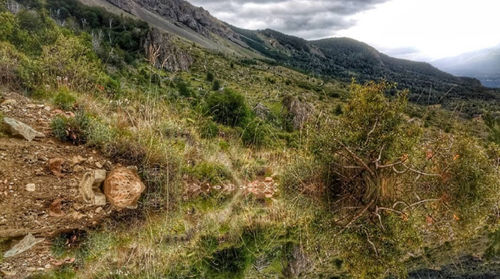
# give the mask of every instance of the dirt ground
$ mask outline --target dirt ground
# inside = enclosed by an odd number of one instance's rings
[[[24,253],[11,257],[0,259],[0,278],[24,278],[32,273],[56,267],[61,264],[60,260],[53,259],[50,252],[51,239],[60,233],[94,226],[112,212],[110,206],[97,206],[85,203],[79,195],[79,181],[86,171],[96,169],[111,169],[111,163],[101,156],[95,151],[82,146],[75,146],[62,143],[50,135],[50,120],[58,114],[66,113],[44,104],[37,103],[17,93],[10,92],[2,94],[6,100],[0,101],[0,110],[4,116],[18,120],[45,134],[45,138],[37,139],[31,142],[21,138],[9,137],[0,137],[0,256],[29,233],[45,240]],[[57,158],[63,162],[61,172],[55,174],[48,168],[49,160]]]

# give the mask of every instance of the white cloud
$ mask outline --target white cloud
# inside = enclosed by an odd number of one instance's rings
[[[380,5],[375,9],[359,13],[351,17],[357,21],[356,25],[341,31],[337,35],[352,37],[373,45],[378,48],[390,54],[405,58],[430,60],[444,57],[457,55],[466,52],[494,46],[500,44],[500,37],[498,30],[500,23],[500,1],[492,0],[395,0]],[[411,48],[414,50],[406,53],[400,50]]]
[[[336,36],[346,36],[365,42],[390,55],[405,58],[421,60],[429,60],[456,55],[461,53],[494,46],[500,44],[498,29],[500,25],[500,0],[189,0],[192,4],[204,7],[216,17],[236,26],[249,29],[262,29],[269,28],[308,39],[315,39]]]

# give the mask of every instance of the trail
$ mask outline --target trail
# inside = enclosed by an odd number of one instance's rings
[[[65,144],[50,136],[50,123],[52,118],[65,112],[55,109],[49,105],[37,103],[17,93],[10,92],[2,94],[5,99],[0,106],[0,110],[4,116],[19,120],[45,135],[45,138],[29,142],[25,139],[9,136],[0,138],[0,256],[0,277],[11,278],[24,278],[33,273],[53,268],[60,264],[50,253],[51,239],[62,232],[85,229],[98,224],[113,211],[108,204],[103,207],[85,203],[79,196],[79,181],[86,171],[104,167],[111,168],[111,164],[94,150],[85,147]],[[3,253],[29,233],[45,240],[29,250],[18,255],[2,259]],[[60,157],[64,162],[61,166],[61,175],[55,175],[48,167],[49,160]]]

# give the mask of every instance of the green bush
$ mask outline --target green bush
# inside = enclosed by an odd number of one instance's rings
[[[407,163],[405,157],[411,154],[419,139],[420,129],[406,121],[403,114],[406,104],[406,92],[401,92],[394,101],[385,97],[385,92],[393,87],[385,83],[370,83],[364,86],[353,83],[351,90],[350,100],[345,107],[344,112],[334,124],[320,133],[313,147],[313,152],[320,163],[330,172],[326,183],[332,195],[341,196],[350,193],[365,204],[382,202],[381,200],[393,198],[392,185],[400,185],[406,176],[391,172],[391,167],[379,167],[395,163],[400,166]],[[406,172],[407,176],[413,172]]]
[[[180,96],[185,97],[191,97],[193,94],[191,87],[190,89],[190,84],[181,79],[177,79],[176,82],[176,86],[178,90]]]
[[[215,121],[225,125],[233,126],[238,126],[244,123],[250,115],[250,111],[246,103],[244,96],[237,92],[227,89],[222,92],[214,92],[207,97],[206,104],[206,110],[208,114],[212,115]]]
[[[68,88],[64,87],[61,87],[57,92],[53,99],[53,104],[64,110],[72,110],[74,107],[76,100],[75,96],[70,92]]]
[[[214,91],[218,91],[219,89],[220,91],[221,85],[219,80],[215,80],[212,85],[212,90]]]
[[[51,123],[51,127],[53,135],[60,140],[70,142],[76,145],[83,144],[87,142],[91,120],[90,116],[80,110],[74,117],[58,116],[53,119]]]
[[[221,164],[213,162],[202,162],[192,167],[189,168],[185,171],[202,182],[208,182],[213,185],[222,183],[223,182],[232,179],[232,175],[228,168]]]
[[[275,133],[272,133],[270,125],[269,125],[259,118],[254,118],[246,124],[243,128],[241,139],[245,145],[260,146],[264,146],[270,143],[269,135]]]
[[[217,125],[217,124],[212,121],[205,121],[200,127],[200,136],[205,139],[211,139],[217,137],[219,133],[219,129]]]
[[[214,80],[214,74],[211,72],[207,72],[206,77],[206,81],[211,82]]]

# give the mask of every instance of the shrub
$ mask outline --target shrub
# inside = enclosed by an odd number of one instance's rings
[[[400,175],[392,171],[392,163],[401,166],[409,164],[407,158],[412,151],[419,138],[420,130],[405,121],[403,114],[406,104],[406,92],[402,92],[392,101],[386,98],[384,94],[391,86],[385,83],[370,83],[364,86],[353,83],[351,90],[351,97],[342,116],[329,130],[321,133],[313,147],[313,151],[316,157],[328,170],[327,186],[333,196],[353,195],[354,199],[367,205],[374,206],[382,200],[394,198],[392,194],[400,192],[392,187],[397,187],[403,182],[405,175]]]
[[[221,87],[220,82],[219,80],[215,80],[212,85],[212,89],[213,91],[217,91],[220,90]]]
[[[206,101],[206,111],[213,116],[214,120],[222,124],[232,126],[236,126],[240,125],[245,122],[247,118],[250,114],[250,111],[246,103],[244,96],[237,92],[227,89],[222,92],[215,92],[209,95]]]
[[[44,73],[44,83],[56,87],[61,80],[66,83],[70,89],[78,91],[88,91],[95,90],[96,85],[105,85],[109,78],[104,72],[101,64],[92,49],[90,41],[79,37],[65,36],[60,36],[55,44],[43,47],[41,58],[41,67],[40,71]]]
[[[189,83],[188,83],[181,79],[177,79],[179,80],[176,80],[176,86],[178,90],[180,96],[187,97],[191,97],[192,95],[192,91],[190,87]]]
[[[243,127],[241,138],[244,144],[248,145],[259,146],[263,146],[269,144],[270,140],[269,135],[273,134],[269,125],[259,118],[254,118]]]
[[[74,117],[58,116],[52,120],[51,125],[52,132],[55,137],[62,141],[70,142],[76,145],[86,143],[88,138],[89,128],[91,124],[91,120],[90,116],[80,110]]]
[[[53,99],[53,104],[64,110],[69,110],[73,109],[75,104],[76,100],[75,96],[70,92],[68,88],[64,87],[61,87],[57,92]]]
[[[219,129],[217,125],[217,124],[212,121],[207,121],[202,124],[200,128],[200,136],[205,139],[211,139],[217,137],[219,133]]]
[[[214,80],[214,76],[212,72],[207,72],[206,77],[206,81],[211,82]]]
[[[13,38],[13,33],[16,27],[16,23],[15,18],[13,14],[8,12],[3,12],[1,13],[0,14],[0,41],[7,41]]]
[[[213,162],[202,162],[192,167],[187,169],[187,173],[191,175],[196,178],[202,182],[208,182],[212,184],[219,184],[225,181],[233,179],[231,173],[228,168],[221,164]]]

